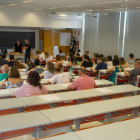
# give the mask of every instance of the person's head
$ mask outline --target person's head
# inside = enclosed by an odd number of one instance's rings
[[[61,56],[60,55],[56,55],[56,59],[54,60],[58,61],[61,61]]]
[[[45,58],[51,57],[50,56],[48,52],[45,52]]]
[[[30,70],[36,67],[36,64],[32,62],[30,62],[28,68],[29,66],[29,70]]]
[[[72,38],[72,41],[76,40],[75,39],[74,35]]]
[[[92,54],[95,56],[93,57],[96,57],[96,53]]]
[[[18,39],[17,41],[17,45],[20,45],[20,41]]]
[[[86,69],[84,67],[80,67],[78,72],[80,77],[83,75],[86,75]]]
[[[99,58],[99,54],[97,52],[95,56],[96,58],[97,60]]]
[[[97,58],[97,63],[100,64],[98,63],[103,62],[103,58],[102,57],[98,57],[100,58]]]
[[[118,59],[119,61],[119,57],[116,55],[114,55],[114,59]]]
[[[42,53],[42,52],[38,50],[36,51],[37,55],[38,55]]]
[[[78,53],[77,52],[76,57],[80,57],[80,54]]]
[[[31,71],[28,76],[27,81],[29,84],[35,87],[39,86],[40,89],[42,89],[42,87],[40,81],[41,79],[38,72],[34,71]]]
[[[134,59],[134,54],[132,52],[129,56],[130,59]]]
[[[89,56],[86,54],[84,56],[84,60],[89,61],[91,61]]]
[[[66,60],[66,56],[62,56],[62,59],[65,60]]]
[[[80,53],[80,49],[79,50],[78,48],[77,53]]]
[[[112,57],[113,56],[109,55],[108,54],[107,61],[112,61]]]
[[[25,44],[29,44],[29,40],[27,39],[25,39]]]
[[[54,68],[54,73],[57,74],[61,73],[61,69],[59,65],[56,65]]]
[[[100,54],[99,57],[103,58],[105,56],[102,54]]]
[[[123,57],[121,57],[120,60],[120,65],[124,65],[126,63]]]
[[[73,56],[73,52],[70,52],[70,55],[68,56],[72,57]]]
[[[8,73],[9,70],[9,66],[6,64],[2,66],[2,69],[3,73]]]
[[[10,55],[9,57],[11,61],[14,60],[14,55]]]
[[[55,68],[53,63],[49,62],[47,62],[46,66],[45,64],[45,69],[49,71],[50,73],[54,73],[54,68]]]
[[[77,64],[77,60],[72,56],[71,58],[70,56],[70,61],[71,61],[73,65]]]
[[[20,78],[20,74],[17,68],[15,67],[11,67],[8,74],[8,78]]]
[[[113,59],[113,66],[120,65],[120,63],[118,59]]]
[[[17,60],[15,60],[13,66],[17,68],[18,70],[18,68],[22,68],[22,67],[19,61]]]
[[[62,51],[60,48],[59,53],[59,54],[63,52]]]
[[[134,65],[135,69],[136,68],[140,67],[140,59],[136,59]]]
[[[2,58],[3,60],[6,59],[6,54],[2,54]]]

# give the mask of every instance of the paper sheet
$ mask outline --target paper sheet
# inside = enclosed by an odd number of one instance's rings
[[[16,90],[17,89],[19,88],[11,88],[10,91],[12,92]]]
[[[62,99],[55,95],[43,95],[38,97],[46,101],[51,100],[57,100]]]
[[[112,92],[114,91],[107,88],[97,88],[96,90],[104,93],[107,92]]]
[[[95,80],[96,85],[98,84],[102,84],[104,83],[98,80]]]
[[[72,83],[67,83],[65,84],[60,84],[63,85],[65,87],[66,87]]]

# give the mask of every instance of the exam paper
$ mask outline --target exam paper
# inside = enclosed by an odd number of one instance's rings
[[[96,90],[100,91],[101,92],[105,92],[103,93],[108,92],[112,92],[114,91],[107,88],[98,88]]]

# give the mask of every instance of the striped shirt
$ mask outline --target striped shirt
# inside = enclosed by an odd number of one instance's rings
[[[24,84],[26,85],[23,85],[14,91],[15,96],[18,97],[33,96],[35,95],[46,94],[48,93],[48,89],[43,85],[42,84],[42,89],[39,88],[39,86],[35,87],[32,86],[28,84]]]

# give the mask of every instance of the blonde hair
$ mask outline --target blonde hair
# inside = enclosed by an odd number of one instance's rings
[[[17,68],[15,67],[11,67],[8,74],[8,78],[20,78],[20,74]]]
[[[41,54],[42,52],[38,50],[36,52],[37,54]]]
[[[124,65],[126,63],[124,59],[124,58],[121,57],[120,60],[120,65]]]
[[[53,63],[49,62],[47,62],[47,66],[48,70],[50,73],[54,73],[54,71],[55,67]]]
[[[62,60],[66,60],[66,56],[61,57],[64,59]]]
[[[61,56],[60,55],[56,55],[56,59],[54,60],[58,61],[61,61]]]
[[[48,52],[45,52],[45,57],[48,58],[50,56]]]

